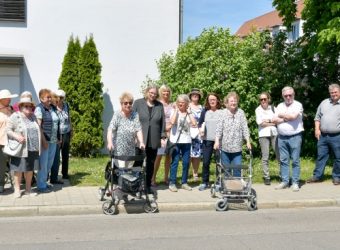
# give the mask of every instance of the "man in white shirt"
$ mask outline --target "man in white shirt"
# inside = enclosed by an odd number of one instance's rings
[[[290,159],[292,159],[292,191],[299,191],[300,167],[300,156],[302,140],[302,132],[304,131],[302,119],[303,113],[303,108],[302,104],[294,99],[295,95],[294,88],[287,86],[282,89],[282,95],[285,101],[278,105],[276,115],[272,122],[277,124],[278,133],[279,135],[278,139],[278,143],[280,158],[281,174],[282,182],[274,189],[283,189],[289,187],[289,169]]]

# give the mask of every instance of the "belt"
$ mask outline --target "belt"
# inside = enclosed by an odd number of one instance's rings
[[[302,135],[302,132],[299,132],[299,133],[292,135],[279,135],[280,138],[290,138],[295,136]]]

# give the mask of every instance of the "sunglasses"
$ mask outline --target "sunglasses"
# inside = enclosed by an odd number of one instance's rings
[[[123,105],[129,105],[127,104],[131,105],[134,103],[132,102],[122,102]]]
[[[285,97],[285,98],[294,96],[292,94],[288,94],[283,96]]]
[[[267,98],[261,98],[260,101],[267,101]]]

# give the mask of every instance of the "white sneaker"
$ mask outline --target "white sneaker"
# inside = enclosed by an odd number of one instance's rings
[[[292,191],[296,192],[300,191],[298,190],[300,189],[298,184],[297,183],[293,183],[292,186]]]
[[[284,189],[288,187],[288,184],[284,182],[282,182],[274,188],[277,190]]]
[[[183,185],[182,183],[181,188],[188,191],[192,191],[192,188],[186,183],[184,184]]]
[[[170,186],[169,184],[169,190],[172,192],[177,192],[178,190],[175,184],[171,184]]]
[[[13,195],[14,198],[21,198],[21,192],[19,191],[15,191]]]
[[[24,194],[31,197],[37,196],[37,193],[35,192],[28,192],[26,190]]]

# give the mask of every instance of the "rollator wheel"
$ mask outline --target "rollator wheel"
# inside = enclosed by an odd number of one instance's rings
[[[214,198],[216,197],[216,188],[215,184],[212,184],[210,190],[211,197]]]
[[[248,204],[247,202],[248,211],[252,211],[257,210],[257,196],[256,191],[252,188],[251,187],[250,198],[248,198]]]
[[[10,182],[10,178],[9,173],[6,172],[5,175],[4,183],[9,183]]]
[[[115,213],[116,207],[117,206],[115,206],[113,201],[105,201],[102,206],[103,213],[107,215],[113,215]]]
[[[227,199],[219,199],[221,200],[217,201],[215,207],[217,212],[218,211],[226,211],[228,208],[228,204]]]
[[[149,202],[145,202],[144,206],[143,207],[144,211],[147,213],[154,213],[158,211],[158,205],[156,201],[150,200]]]

